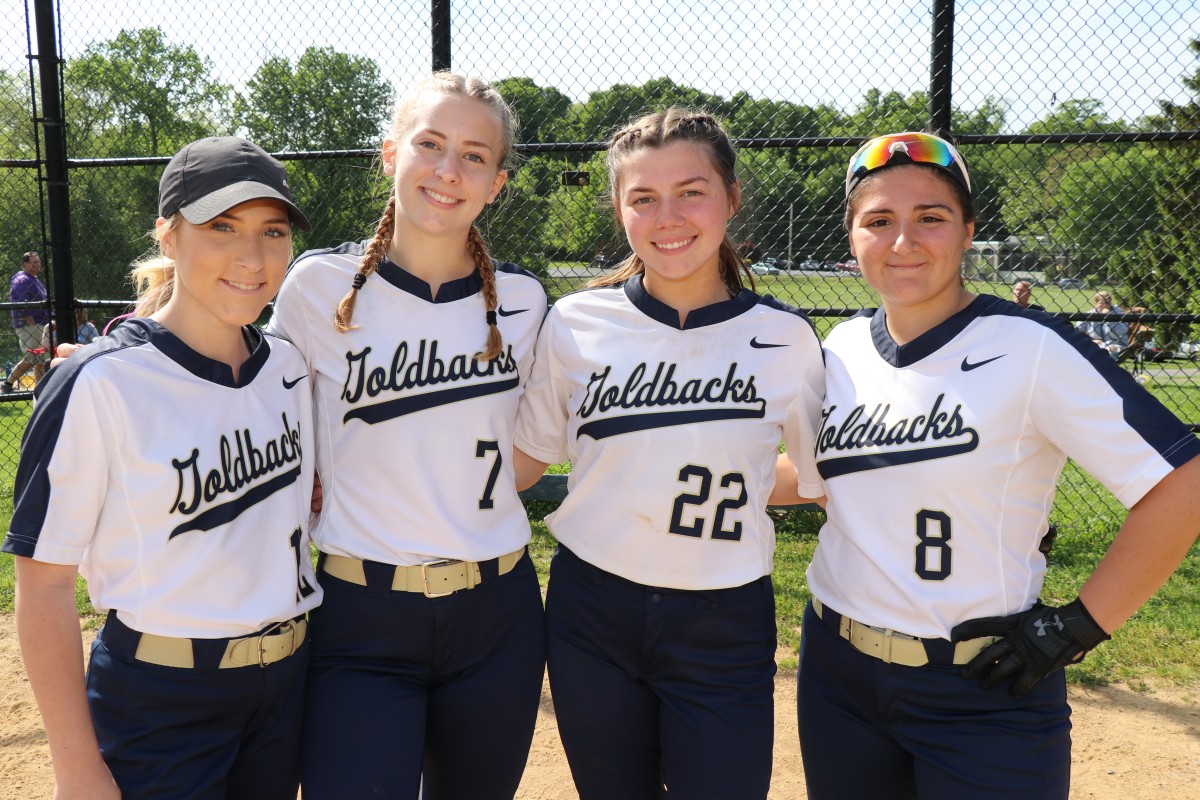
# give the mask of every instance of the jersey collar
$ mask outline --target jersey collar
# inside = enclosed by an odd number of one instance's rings
[[[685,324],[680,327],[678,311],[655,298],[645,289],[641,274],[632,277],[624,283],[624,292],[632,304],[645,315],[664,325],[675,329],[686,330],[714,325],[739,316],[754,307],[760,299],[758,295],[748,289],[743,288],[738,294],[730,299],[691,311],[687,315]]]
[[[398,289],[425,301],[435,303],[447,303],[473,296],[481,291],[483,283],[482,277],[475,270],[468,276],[441,284],[436,297],[433,296],[428,283],[406,271],[385,257],[378,266],[377,275]]]
[[[908,343],[900,345],[895,342],[886,326],[886,313],[882,307],[874,311],[870,325],[873,343],[881,358],[894,367],[901,368],[914,364],[932,354],[951,341],[991,305],[991,301],[1000,299],[981,295],[976,297],[964,308]]]
[[[250,349],[250,356],[241,366],[238,379],[234,380],[233,369],[227,364],[200,354],[156,321],[146,318],[134,318],[124,322],[121,327],[134,326],[143,330],[145,339],[157,349],[184,369],[198,377],[216,384],[234,388],[250,384],[269,358],[269,345],[264,336],[254,325],[243,326],[243,334]]]

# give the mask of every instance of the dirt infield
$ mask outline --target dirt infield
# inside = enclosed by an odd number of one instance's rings
[[[1098,689],[1072,688],[1069,695],[1074,711],[1074,758],[1072,800],[1151,800],[1200,798],[1200,689],[1163,687],[1140,693],[1118,684]],[[12,615],[1,615],[0,620],[0,800],[49,800],[53,795],[53,782],[46,742],[34,700],[20,662]],[[548,692],[544,689],[536,736],[518,798],[522,800],[576,800],[557,734]],[[805,798],[803,774],[795,731],[795,671],[783,671],[777,679],[777,727],[771,800]]]

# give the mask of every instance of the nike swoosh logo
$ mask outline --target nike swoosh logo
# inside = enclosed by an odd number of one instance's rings
[[[757,349],[784,347],[789,346],[786,344],[762,343],[757,340],[757,337],[753,337],[750,343],[750,347]]]
[[[301,380],[309,376],[306,374],[295,379],[290,381],[284,377],[282,380],[283,386],[286,390],[290,390],[292,388]]]
[[[526,312],[529,309],[519,309],[510,311],[506,311],[502,306],[497,309],[499,316],[505,317],[514,315]]]
[[[970,371],[978,368],[1004,357],[1007,353],[991,358],[975,363],[969,363],[968,358],[970,358],[965,356],[961,364],[961,370],[964,372]]]

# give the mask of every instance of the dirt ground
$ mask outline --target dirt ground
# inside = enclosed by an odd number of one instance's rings
[[[1070,701],[1074,709],[1074,761],[1071,800],[1200,800],[1200,688],[1159,687],[1140,693],[1119,684],[1098,689],[1071,688]],[[0,615],[0,800],[47,800],[53,796],[53,781],[46,742],[35,703],[21,665],[12,615]],[[517,797],[521,800],[576,800],[556,729],[548,692],[544,690],[537,732],[524,779]],[[796,732],[795,708],[796,672],[782,670],[777,679],[777,725],[772,800],[806,797]]]

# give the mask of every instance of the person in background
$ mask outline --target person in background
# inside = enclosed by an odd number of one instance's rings
[[[1129,344],[1128,327],[1127,323],[1120,321],[1081,321],[1076,326],[1079,330],[1088,335],[1094,343],[1116,359]],[[1100,314],[1121,313],[1123,309],[1113,304],[1112,294],[1104,289],[1093,294],[1092,301],[1095,312]]]
[[[1013,302],[1021,308],[1027,308],[1044,312],[1044,308],[1040,305],[1031,303],[1032,295],[1032,286],[1030,282],[1026,280],[1019,280],[1013,284]]]
[[[99,332],[96,326],[91,320],[86,318],[85,310],[82,308],[77,308],[75,312],[76,330],[76,344],[82,345],[90,343],[100,336]]]
[[[43,265],[38,253],[30,251],[22,255],[21,269],[12,277],[10,284],[10,301],[16,303],[22,302],[42,305],[20,308],[12,308],[11,315],[22,356],[10,373],[0,384],[0,394],[9,394],[23,375],[32,368],[36,381],[41,379],[51,355],[49,337],[50,311],[42,306],[47,301],[47,290],[38,277]]]

